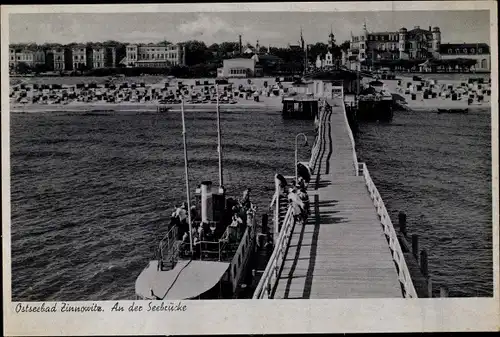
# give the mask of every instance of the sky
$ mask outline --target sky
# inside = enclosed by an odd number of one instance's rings
[[[137,43],[167,40],[174,43],[190,40],[200,40],[209,45],[226,41],[237,41],[240,33],[244,44],[248,42],[254,45],[258,39],[261,46],[285,46],[289,44],[297,44],[300,39],[300,30],[302,26],[305,43],[327,42],[330,31],[332,29],[338,44],[350,38],[350,34],[360,33],[365,21],[368,31],[395,31],[404,26],[408,29],[418,26],[425,29],[432,25],[440,27],[443,43],[490,43],[489,30],[489,11],[405,11],[403,12],[239,12],[183,13],[57,13],[11,14],[9,18],[9,29],[10,43],[38,43],[55,42],[65,44],[73,42],[84,42],[112,40]]]

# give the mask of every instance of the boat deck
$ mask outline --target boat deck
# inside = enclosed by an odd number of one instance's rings
[[[229,263],[223,262],[202,261],[194,260],[179,260],[173,269],[166,271],[157,271],[158,261],[154,260],[149,263],[148,267],[144,269],[136,281],[136,293],[146,299],[155,299],[174,300],[187,299],[195,297],[213,288],[219,281],[229,267]],[[150,294],[153,289],[154,295]]]

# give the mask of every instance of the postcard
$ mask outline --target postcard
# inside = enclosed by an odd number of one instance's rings
[[[498,58],[497,13],[494,1],[446,1],[430,2],[151,4],[52,6],[2,6],[2,109],[2,212],[5,336],[65,335],[250,334],[342,332],[496,331],[500,325],[498,223]]]

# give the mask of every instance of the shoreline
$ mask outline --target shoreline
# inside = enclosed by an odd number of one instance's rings
[[[16,113],[45,112],[105,112],[136,111],[150,111],[162,113],[157,108],[164,107],[170,108],[168,111],[180,109],[181,104],[138,103],[81,103],[79,104],[49,104],[51,105],[41,104],[11,105],[9,111]],[[219,104],[219,108],[230,110],[254,108],[281,108],[281,100],[276,100],[255,102],[250,100],[247,102],[238,102],[234,104]],[[193,108],[201,110],[216,110],[217,103],[184,103],[184,108]]]
[[[468,111],[475,111],[483,109],[491,109],[491,105],[487,104],[477,105],[477,104],[466,106],[440,106],[436,105],[424,106],[411,106],[411,107],[406,104],[401,104],[400,101],[395,101],[395,104],[400,108],[405,111],[416,112],[436,112],[440,109],[446,109],[444,110],[450,109],[454,110],[459,109],[468,109]]]

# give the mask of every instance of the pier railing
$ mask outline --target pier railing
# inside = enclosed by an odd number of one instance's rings
[[[348,121],[346,109],[344,104],[342,104],[343,113],[346,125],[347,125],[348,133],[352,146],[352,154],[355,172],[356,176],[360,175],[359,174],[359,165],[356,152],[354,137]]]
[[[318,112],[319,116],[318,117],[318,127],[316,136],[314,144],[312,148],[311,157],[309,163],[309,167],[314,173],[315,169],[314,165],[315,167],[316,160],[319,154],[321,146],[320,145],[320,140],[323,129],[323,124],[324,124],[322,120],[325,114],[326,102],[324,99],[320,100]]]
[[[403,289],[403,294],[405,298],[416,298],[418,297],[408,268],[395,230],[384,203],[377,188],[372,180],[369,172],[365,163],[360,163],[361,170],[365,180],[366,185],[378,214],[385,234],[388,240],[393,259],[397,268],[398,277]]]
[[[293,228],[295,223],[293,214],[293,210],[291,206],[289,206],[283,222],[283,224],[271,256],[256,288],[253,295],[253,299],[263,299],[272,297],[273,289],[277,282],[280,276],[281,270],[283,264]]]
[[[157,268],[162,269],[164,265],[166,267],[172,267],[175,263],[178,256],[176,250],[177,230],[178,230],[176,226],[173,226],[165,235],[160,242],[158,248],[158,259],[160,262]]]

